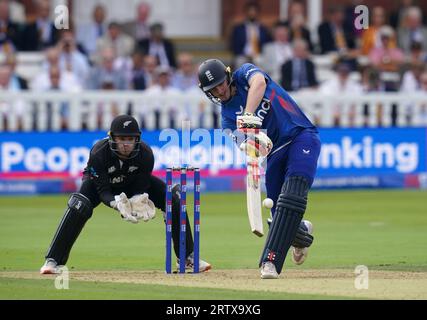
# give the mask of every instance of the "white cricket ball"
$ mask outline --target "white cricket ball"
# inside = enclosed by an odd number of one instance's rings
[[[269,209],[271,209],[273,207],[274,203],[272,199],[268,198],[264,199],[262,203],[264,208]]]

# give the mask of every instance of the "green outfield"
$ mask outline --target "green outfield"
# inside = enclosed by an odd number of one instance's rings
[[[299,299],[360,298],[399,299],[412,298],[427,299],[427,191],[391,191],[366,190],[337,192],[319,191],[311,193],[305,218],[313,222],[315,240],[305,265],[296,267],[288,257],[283,272],[279,280],[261,280],[256,266],[265,240],[251,234],[247,217],[245,193],[202,194],[201,207],[201,257],[213,264],[213,270],[199,275],[164,275],[165,240],[163,220],[160,211],[154,220],[136,225],[122,221],[116,212],[102,205],[97,208],[74,247],[67,266],[70,271],[69,290],[55,289],[55,276],[39,276],[38,271],[44,261],[43,257],[62,215],[68,196],[0,197],[0,299]],[[355,289],[355,268],[360,264],[369,268],[369,289]]]

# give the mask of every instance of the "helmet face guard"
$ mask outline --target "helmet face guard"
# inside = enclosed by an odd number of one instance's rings
[[[198,73],[199,83],[199,87],[212,102],[219,105],[223,102],[221,100],[213,95],[211,91],[212,89],[221,84],[227,79],[228,86],[230,87],[233,81],[230,67],[226,67],[220,60],[216,59],[209,59],[204,62],[200,65]]]
[[[139,152],[141,148],[141,142],[139,126],[135,118],[127,115],[120,115],[113,120],[109,133],[109,144],[111,151],[121,158],[130,159],[135,157]],[[127,156],[121,154],[118,145],[119,143],[115,141],[115,137],[135,137],[135,141],[132,152]]]
[[[109,132],[109,142],[110,150],[118,156],[118,157],[127,159],[131,159],[135,157],[139,152],[141,148],[140,138],[139,134],[138,136],[126,135],[114,135]],[[133,149],[129,156],[124,156],[126,155],[121,154],[118,146],[119,143],[115,141],[115,137],[119,137],[117,136],[131,136],[136,138],[135,143],[133,143]]]

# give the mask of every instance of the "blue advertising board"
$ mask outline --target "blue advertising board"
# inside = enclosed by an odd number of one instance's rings
[[[319,159],[317,176],[314,184],[314,188],[399,187],[426,187],[427,157],[427,128],[361,128],[359,129],[321,129],[322,150]],[[69,192],[77,187],[80,179],[81,173],[86,164],[91,146],[98,140],[106,136],[106,132],[60,132],[56,133],[0,133],[0,194]],[[173,130],[143,132],[142,138],[152,147],[155,157],[155,172],[160,175],[167,166],[183,163],[188,163],[201,168],[205,183],[205,191],[219,191],[244,190],[245,156],[235,145],[230,137],[220,130],[211,130],[197,129],[188,134]]]

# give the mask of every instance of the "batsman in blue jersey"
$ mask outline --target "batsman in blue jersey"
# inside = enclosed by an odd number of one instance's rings
[[[222,129],[238,130],[242,132],[256,132],[256,142],[252,146],[259,149],[260,153],[267,156],[266,183],[267,196],[275,202],[271,210],[272,220],[263,252],[260,259],[261,275],[263,279],[276,279],[281,272],[287,253],[292,246],[292,260],[297,264],[303,263],[308,254],[308,248],[313,242],[312,232],[313,228],[311,222],[302,219],[306,209],[308,192],[313,182],[317,167],[317,162],[321,145],[317,129],[304,114],[295,102],[285,90],[271,79],[269,75],[253,64],[244,64],[234,72],[217,59],[208,59],[199,66],[198,76],[200,88],[213,102],[221,105]]]

